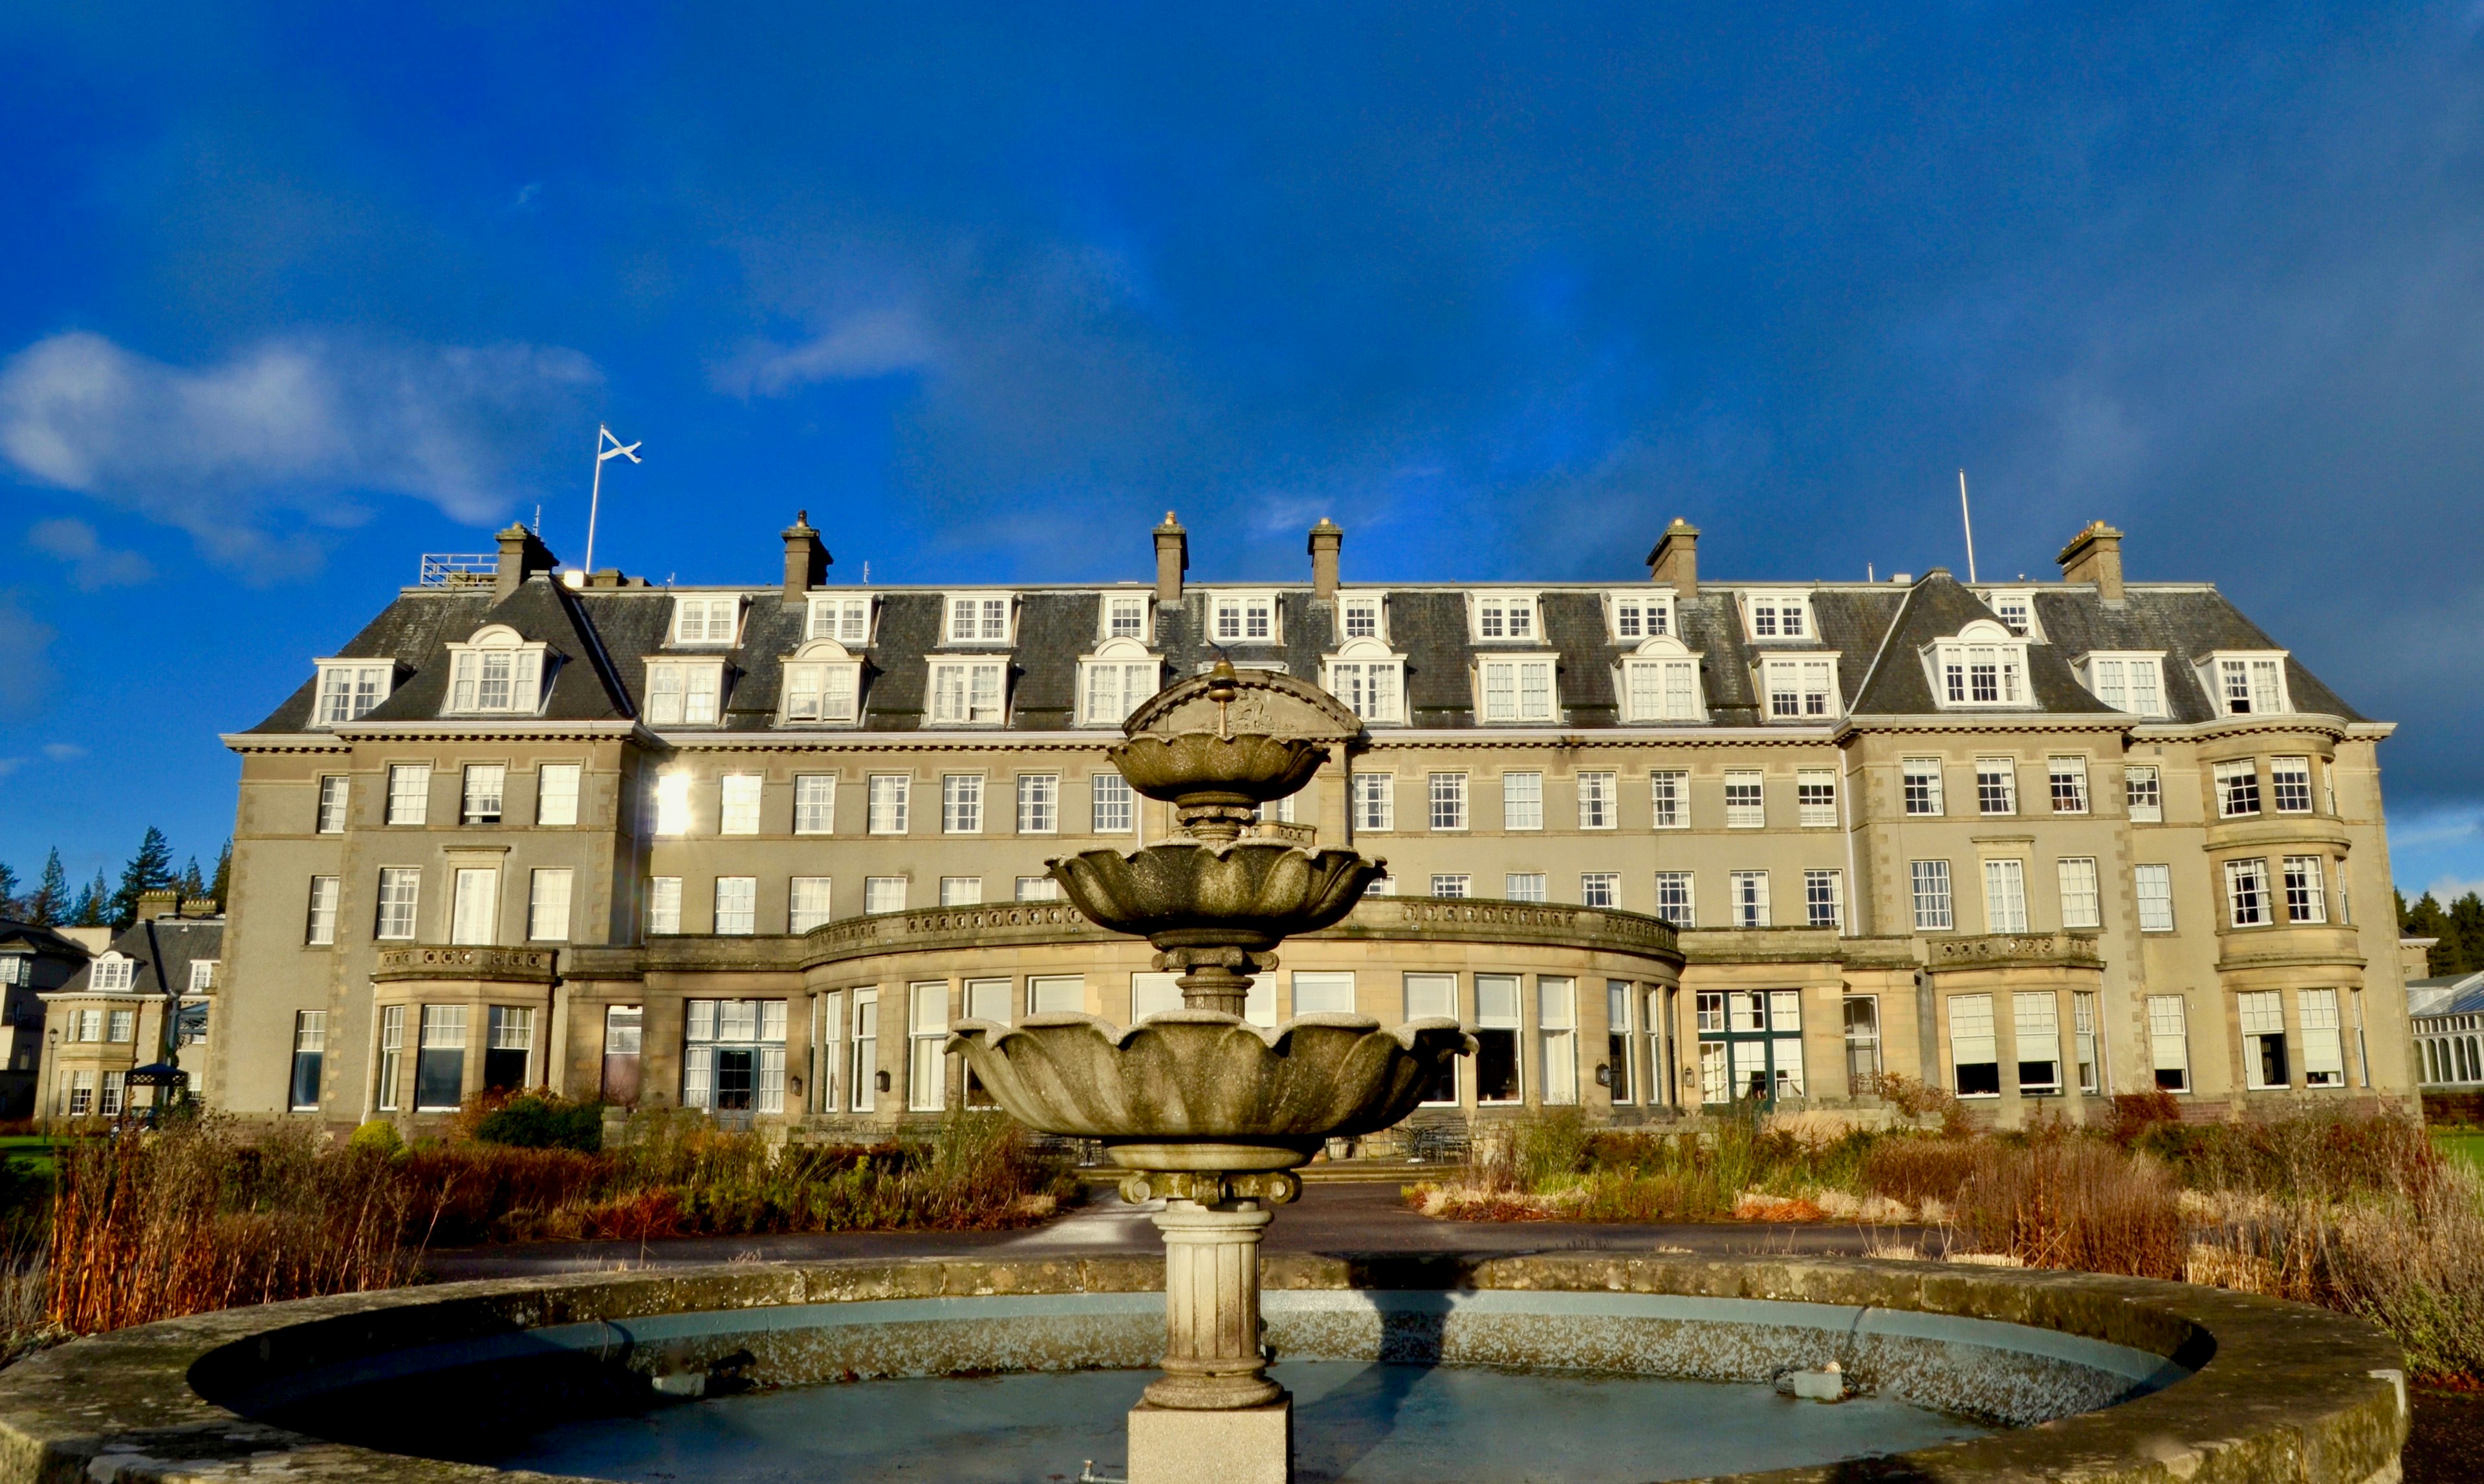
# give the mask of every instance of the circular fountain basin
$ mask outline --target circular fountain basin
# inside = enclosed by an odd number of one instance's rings
[[[2394,1478],[2406,1422],[2396,1349],[2362,1322],[2269,1300],[2142,1281],[1888,1262],[1566,1255],[1488,1259],[1286,1256],[1266,1260],[1263,1308],[1282,1380],[1297,1388],[1296,1453],[1305,1480],[1768,1478],[2254,1479],[2373,1484]],[[1008,1478],[1117,1471],[1119,1423],[1164,1345],[1160,1265],[1114,1259],[860,1261],[458,1284],[226,1311],[80,1341],[0,1371],[0,1484],[85,1476],[129,1484],[223,1472],[283,1472],[290,1484],[488,1480],[475,1465],[626,1478]],[[1837,1361],[1861,1398],[1833,1405],[1781,1398],[1777,1378]]]

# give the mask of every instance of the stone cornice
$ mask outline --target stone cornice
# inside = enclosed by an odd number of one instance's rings
[[[219,734],[219,742],[230,750],[244,755],[262,754],[347,754],[353,749],[350,743],[329,733],[252,733]]]
[[[2272,734],[2311,735],[2335,741],[2343,739],[2361,727],[2383,726],[2393,732],[2395,723],[2352,723],[2335,715],[2291,713],[2222,717],[2206,722],[2189,723],[2147,722],[2131,727],[2133,740],[2210,742],[2222,738]]]
[[[425,742],[518,741],[533,742],[630,741],[646,747],[662,747],[662,740],[634,721],[526,721],[467,718],[463,719],[392,723],[354,723],[317,732],[220,734],[219,741],[230,750],[244,754],[301,753],[341,754],[366,742]]]
[[[2130,730],[2138,718],[2114,715],[2057,715],[2040,713],[1858,715],[1849,716],[1836,730],[1836,740],[1841,743],[1857,735],[1902,733],[2122,733]]]

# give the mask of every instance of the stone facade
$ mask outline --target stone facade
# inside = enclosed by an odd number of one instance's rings
[[[820,1131],[884,1127],[974,1095],[936,1041],[951,1021],[1072,1008],[1119,1020],[1164,1003],[1146,945],[1098,932],[1045,894],[1047,858],[1164,838],[1171,811],[1120,793],[1102,752],[1130,705],[1222,656],[1317,679],[1367,722],[1262,830],[1386,858],[1392,887],[1336,929],[1287,943],[1254,1015],[1349,1006],[1389,1022],[1446,1010],[1492,1043],[1419,1123],[1572,1100],[1599,1120],[1666,1119],[1760,1089],[1782,1106],[1871,1106],[1877,1072],[1958,1088],[1979,1119],[2097,1118],[2108,1095],[2164,1086],[2201,1117],[2299,1098],[2408,1101],[2413,1088],[2376,751],[2392,727],[2364,718],[2205,584],[2124,582],[2118,532],[2092,526],[2065,553],[2063,580],[1966,587],[1942,571],[1884,583],[1703,582],[1690,526],[1668,527],[1640,584],[1354,585],[1334,572],[1340,532],[1314,530],[1311,584],[1190,583],[1186,533],[1171,519],[1153,531],[1156,580],[1100,587],[896,588],[826,585],[826,554],[805,522],[787,531],[783,585],[662,589],[610,573],[564,573],[526,532],[507,532],[493,579],[406,590],[259,727],[225,739],[242,758],[228,968],[216,998],[205,1092],[236,1113],[425,1122],[486,1085],[530,1085]],[[314,1095],[303,1099],[298,1047],[314,1027],[324,1050]]]

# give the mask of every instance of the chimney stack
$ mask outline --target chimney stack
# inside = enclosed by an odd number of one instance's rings
[[[1324,516],[1309,532],[1308,551],[1312,559],[1312,595],[1315,600],[1331,600],[1335,598],[1339,582],[1339,559],[1343,531]]]
[[[1678,516],[1671,522],[1647,558],[1652,582],[1672,584],[1679,600],[1688,602],[1697,597],[1696,546],[1699,530]]]
[[[817,530],[808,525],[806,510],[799,510],[795,524],[781,532],[785,553],[783,597],[788,606],[802,603],[811,589],[825,584],[826,572],[833,559],[821,541]]]
[[[176,916],[180,898],[176,890],[159,889],[142,893],[138,901],[136,911],[137,919],[142,921]]]
[[[522,524],[513,523],[511,526],[497,533],[499,552],[493,599],[496,603],[507,599],[535,572],[551,570],[556,563],[554,556],[539,538]]]
[[[2124,598],[2120,544],[2124,533],[2098,519],[2075,535],[2057,556],[2066,582],[2094,582],[2102,602],[2109,607],[2121,607]]]
[[[1161,605],[1179,606],[1183,595],[1183,577],[1188,565],[1186,529],[1178,524],[1173,511],[1167,510],[1163,524],[1153,530],[1156,560],[1156,600]]]

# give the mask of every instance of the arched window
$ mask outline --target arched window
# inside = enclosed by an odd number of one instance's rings
[[[544,643],[526,641],[515,630],[502,625],[486,625],[462,644],[447,645],[451,660],[451,679],[445,715],[532,715],[540,710],[551,667]]]
[[[850,724],[858,720],[862,663],[839,641],[832,638],[819,638],[803,645],[785,663],[780,719],[787,723]]]
[[[1705,712],[1699,669],[1700,656],[1689,652],[1680,640],[1666,634],[1649,637],[1621,661],[1619,689],[1624,720],[1634,724],[1705,720]]]

